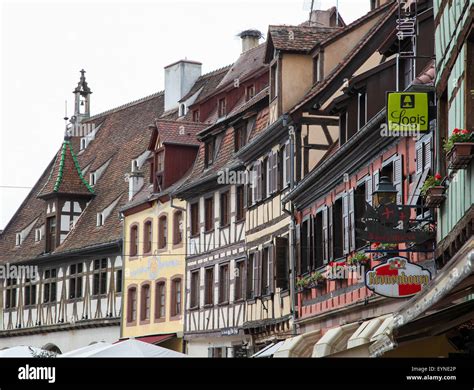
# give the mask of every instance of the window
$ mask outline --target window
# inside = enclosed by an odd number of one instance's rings
[[[179,107],[179,116],[181,117],[185,115],[186,115],[186,105],[183,103],[181,103]]]
[[[159,224],[158,229],[159,227],[158,242],[158,249],[162,249],[166,248],[167,244],[168,231],[167,222],[167,217],[162,215],[159,219]]]
[[[174,213],[173,230],[173,245],[177,245],[181,243],[183,239],[183,214],[181,211],[177,211]]]
[[[35,305],[36,303],[36,293],[37,289],[35,284],[28,278],[26,278],[25,281],[24,296],[25,294],[24,302],[25,306]]]
[[[199,203],[197,202],[192,204],[191,205],[191,236],[195,236],[199,234]]]
[[[245,196],[244,190],[244,186],[242,185],[237,187],[236,188],[236,217],[237,221],[242,221],[245,217],[244,195]]]
[[[133,225],[130,229],[130,256],[134,257],[138,255],[138,227],[137,225]]]
[[[366,92],[360,92],[358,95],[358,128],[359,130],[366,124],[367,120],[367,96]]]
[[[145,222],[144,227],[144,253],[150,253],[152,249],[152,220],[151,222],[150,220]]]
[[[206,168],[210,166],[214,162],[215,146],[215,140],[216,139],[212,138],[206,142],[205,145],[205,166]]]
[[[156,283],[155,299],[155,318],[158,319],[164,319],[166,314],[166,286],[164,281],[161,281]]]
[[[195,308],[199,307],[200,285],[199,274],[199,270],[198,270],[191,272],[191,289],[190,296],[191,294],[190,303],[191,308]]]
[[[213,197],[212,197],[205,199],[205,231],[208,232],[212,231],[214,227],[214,220]]]
[[[320,56],[318,53],[313,59],[313,79],[314,83],[321,81],[322,77],[321,76],[321,67]]]
[[[220,194],[220,226],[223,227],[227,226],[230,222],[230,210],[229,195],[229,191],[227,191]]]
[[[141,288],[141,300],[140,315],[140,319],[141,321],[145,321],[150,319],[150,284],[144,284]]]
[[[82,262],[77,264],[73,264],[70,266],[69,281],[69,299],[73,299],[82,297],[82,292],[83,276],[82,274],[83,270],[83,266]]]
[[[247,278],[246,282],[247,284],[246,289],[246,293],[247,299],[252,299],[255,297],[254,284],[254,273],[255,253],[251,253],[249,256],[247,263],[247,269],[246,276]]]
[[[363,221],[366,209],[366,181],[357,187],[354,193],[354,208],[355,218],[354,216],[355,222],[355,245],[356,249],[362,248],[366,245],[366,241],[360,238],[360,234],[358,233],[358,229],[365,230],[365,224]]]
[[[214,268],[209,268],[205,269],[205,299],[204,304],[207,305],[212,305],[214,302]]]
[[[236,262],[235,269],[235,300],[239,300],[244,298],[245,290],[245,260],[241,260]]]
[[[266,295],[270,294],[274,292],[274,279],[273,258],[273,254],[272,247],[263,247],[262,258],[261,283],[262,295]]]
[[[57,302],[56,301],[56,295],[57,291],[56,284],[57,270],[55,269],[49,269],[44,271],[44,277],[43,301],[45,303]]]
[[[156,171],[159,172],[163,172],[164,170],[164,151],[161,151],[157,153],[157,160]]]
[[[22,240],[21,233],[16,233],[16,237],[15,244],[16,246],[20,246],[22,242]]]
[[[219,267],[219,303],[228,303],[229,301],[230,278],[229,269],[229,264],[224,264]]]
[[[137,296],[136,287],[130,287],[128,290],[128,304],[127,317],[127,321],[130,323],[135,322],[137,317]]]
[[[309,237],[311,236],[310,229],[310,220],[309,219],[302,221],[300,232],[300,273],[303,274],[309,271],[311,267],[310,264],[310,242]]]
[[[37,242],[41,241],[43,235],[42,230],[43,229],[41,226],[40,228],[36,228],[35,231],[35,242]]]
[[[220,118],[225,116],[226,114],[226,99],[224,98],[220,98],[218,102],[218,117]]]
[[[254,97],[255,95],[255,85],[253,84],[246,87],[246,101],[248,101]]]
[[[56,217],[49,217],[48,219],[47,217],[46,227],[47,225],[46,234],[46,252],[51,252],[55,250],[56,248],[57,241],[56,236]]]
[[[284,290],[288,290],[289,286],[289,266],[288,262],[289,246],[287,237],[275,237],[275,255],[276,287]]]
[[[193,110],[192,118],[193,122],[199,122],[200,120],[199,110],[197,109],[195,110]]]
[[[123,276],[123,272],[122,269],[118,269],[116,272],[116,282],[115,286],[117,294],[122,292]]]
[[[182,311],[182,283],[181,278],[177,278],[172,280],[171,295],[171,316],[175,317],[181,315]]]
[[[93,186],[96,184],[96,176],[95,171],[94,173],[90,173],[89,178],[89,183],[92,187]]]
[[[283,180],[285,184],[285,185],[289,185],[291,180],[291,174],[290,147],[289,143],[284,144],[283,157]]]
[[[234,147],[235,151],[239,151],[242,147],[246,145],[247,141],[247,127],[245,124],[235,128],[234,139]]]
[[[335,202],[332,209],[333,215],[332,220],[333,218],[333,253],[334,259],[338,259],[343,257],[344,253],[343,248],[344,250],[344,236],[342,206],[342,198],[338,198]]]
[[[106,294],[107,288],[107,258],[98,260],[94,260],[93,267],[93,295]]]
[[[261,195],[260,199],[264,199],[267,197],[268,191],[267,193],[268,187],[267,178],[269,177],[268,172],[268,157],[265,157],[262,162],[261,169],[260,190]]]
[[[7,280],[6,278],[5,299],[5,308],[8,309],[14,308],[16,307],[17,297],[17,279],[8,278]]]

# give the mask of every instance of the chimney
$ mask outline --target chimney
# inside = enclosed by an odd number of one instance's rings
[[[140,191],[144,184],[144,176],[143,172],[136,170],[138,171],[132,171],[129,176],[128,178],[129,186],[129,201],[131,201],[136,194]]]
[[[242,32],[238,35],[241,39],[242,41],[242,53],[243,53],[258,46],[259,44],[259,39],[262,38],[262,34],[260,31],[251,29],[250,30],[246,30]]]
[[[335,6],[326,10],[315,10],[311,11],[309,19],[309,25],[313,27],[333,27],[344,26],[344,25],[340,17],[338,19],[337,14],[338,12]]]
[[[166,111],[176,108],[180,99],[187,94],[196,81],[201,75],[201,69],[202,65],[200,62],[185,60],[181,60],[165,67],[165,111]]]

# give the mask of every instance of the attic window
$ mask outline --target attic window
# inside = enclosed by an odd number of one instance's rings
[[[37,242],[41,241],[43,233],[42,228],[41,226],[40,228],[36,228],[35,231],[35,242]]]
[[[215,147],[215,140],[216,139],[212,138],[210,140],[205,143],[205,168],[209,167],[213,163],[214,159]]]
[[[195,111],[194,109],[192,116],[193,122],[199,122],[199,111],[197,108]]]
[[[187,111],[185,103],[181,103],[179,106],[179,117],[185,116],[186,115],[186,111]]]
[[[16,233],[16,240],[15,244],[16,246],[20,246],[22,244],[22,240],[21,233]]]
[[[103,226],[104,222],[104,217],[102,213],[97,213],[97,226]]]
[[[255,96],[255,85],[253,84],[248,86],[247,85],[246,92],[246,101],[249,101],[251,99]]]
[[[133,159],[135,160],[132,160],[131,164],[132,164],[131,168],[131,172],[135,172],[139,171],[139,163],[137,159]]]
[[[226,98],[220,98],[218,102],[218,117],[220,118],[225,116],[226,114]]]
[[[90,176],[89,182],[91,186],[94,186],[96,183],[96,176],[95,172],[93,173],[91,173]]]
[[[87,146],[87,142],[85,137],[83,137],[82,139],[81,137],[80,144],[80,150],[82,150],[86,149]]]

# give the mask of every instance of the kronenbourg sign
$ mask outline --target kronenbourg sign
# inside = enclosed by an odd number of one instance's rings
[[[419,265],[409,262],[408,258],[400,257],[393,257],[376,266],[366,273],[366,286],[377,294],[387,297],[396,298],[403,298],[415,295],[423,289],[429,282],[431,278],[431,274],[429,270],[425,269]]]

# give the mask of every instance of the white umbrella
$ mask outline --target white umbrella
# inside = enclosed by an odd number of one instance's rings
[[[114,344],[105,345],[101,348],[84,352],[80,352],[79,350],[71,351],[66,354],[63,354],[62,357],[161,357],[165,358],[172,357],[187,357],[187,355],[161,347],[133,339],[131,339]]]
[[[60,355],[57,356],[60,357],[87,357],[94,353],[95,352],[103,349],[111,345],[113,345],[112,344],[105,342],[96,342],[98,343],[91,344],[87,346],[76,349]]]
[[[40,348],[27,346],[14,346],[16,347],[11,347],[1,350],[0,351],[0,358],[3,357],[22,357],[29,358],[34,357],[34,355],[43,353],[47,353],[49,352]]]

